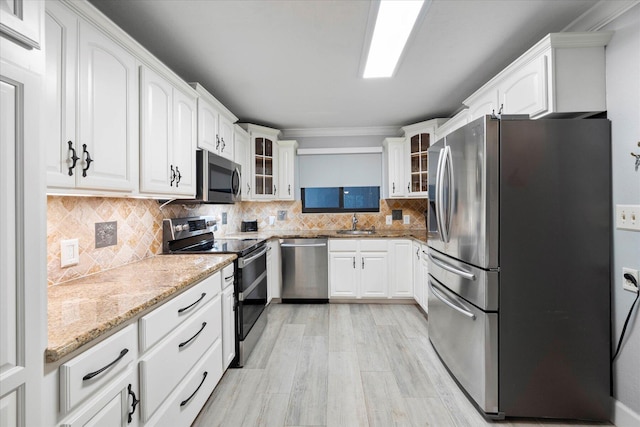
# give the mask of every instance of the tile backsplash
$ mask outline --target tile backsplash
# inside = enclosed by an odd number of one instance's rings
[[[47,246],[48,284],[52,285],[120,266],[159,254],[162,250],[162,219],[167,218],[202,215],[211,215],[217,217],[219,228],[215,235],[220,236],[239,232],[241,220],[258,220],[259,230],[307,230],[342,229],[351,227],[352,214],[302,214],[301,201],[253,202],[243,202],[232,205],[169,205],[161,209],[157,200],[118,198],[47,196]],[[381,200],[380,213],[358,213],[358,228],[369,228],[374,225],[377,229],[426,229],[424,213],[427,207],[427,199],[408,199],[404,200]],[[117,245],[95,249],[95,223],[117,221]],[[79,264],[64,268],[60,267],[60,240],[79,238]],[[410,224],[406,225],[401,221],[393,221],[392,225],[386,225],[385,218],[395,209],[401,209],[403,215],[410,215]],[[286,211],[286,220],[278,220],[278,211]],[[222,213],[227,213],[227,225],[221,225]],[[274,225],[269,225],[269,216],[275,217]]]

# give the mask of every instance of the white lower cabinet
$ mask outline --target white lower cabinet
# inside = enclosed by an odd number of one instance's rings
[[[272,239],[267,242],[267,299],[268,303],[274,298],[281,298],[281,257],[279,240],[276,239]]]
[[[428,249],[427,245],[422,245],[421,248],[422,268],[421,266],[422,274],[422,279],[421,283],[423,290],[423,297],[421,306],[428,314],[428,305],[427,305],[429,294],[429,283],[428,260]]]
[[[235,307],[234,284],[234,264],[231,264],[223,269],[222,274],[222,353],[222,369],[226,370],[229,366],[235,357]]]
[[[388,298],[389,292],[388,241],[379,239],[329,239],[329,277],[330,297],[335,298]]]
[[[414,298],[414,285],[412,271],[412,242],[406,238],[401,240],[392,240],[389,242],[390,246],[390,267],[389,296],[397,298]]]
[[[419,306],[423,307],[426,301],[425,297],[424,288],[422,284],[422,261],[421,244],[414,241],[412,244],[412,270],[414,289],[414,298],[416,302]]]

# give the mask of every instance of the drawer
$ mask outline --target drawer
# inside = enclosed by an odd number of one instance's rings
[[[360,239],[360,251],[366,251],[387,252],[388,250],[388,246],[391,240],[379,239]]]
[[[356,251],[358,247],[358,239],[343,238],[345,239],[329,239],[329,251]]]
[[[199,310],[179,328],[169,335],[147,355],[141,359],[139,364],[140,370],[141,414],[143,421],[147,421],[202,356],[216,341],[221,340],[221,324],[222,320],[221,307],[221,296],[217,295],[213,300]],[[220,369],[223,364],[220,359]]]
[[[140,347],[141,354],[145,352],[182,323],[188,319],[209,301],[221,292],[221,272],[216,272],[184,292],[143,317],[139,321]]]
[[[183,426],[190,426],[200,411],[206,403],[209,397],[222,376],[222,347],[220,341],[217,341],[186,377],[148,423],[148,425]]]
[[[224,289],[234,284],[234,278],[235,268],[233,263],[223,268],[222,273],[222,289]]]
[[[105,386],[128,367],[135,360],[137,351],[136,344],[136,330],[135,325],[130,325],[122,330],[66,363],[60,366],[59,370],[60,376],[60,410],[64,415],[85,399],[96,394]]]

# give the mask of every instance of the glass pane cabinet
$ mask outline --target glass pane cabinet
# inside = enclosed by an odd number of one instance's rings
[[[273,195],[275,191],[274,180],[274,142],[270,139],[262,137],[258,137],[254,139],[255,149],[255,154],[254,158],[255,166],[255,195]]]
[[[428,173],[427,169],[428,161],[428,156],[427,151],[430,145],[430,133],[420,133],[411,137],[410,144],[410,161],[411,167],[410,171],[411,177],[411,192],[428,192],[428,184],[427,179]]]

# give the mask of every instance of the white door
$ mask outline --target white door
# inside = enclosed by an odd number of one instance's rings
[[[4,427],[42,425],[40,405],[41,397],[41,379],[43,375],[43,355],[46,345],[46,255],[43,240],[46,233],[46,207],[44,194],[45,176],[45,161],[39,133],[40,123],[41,77],[2,60],[0,64],[0,237],[0,335],[0,423]]]
[[[409,190],[409,180],[406,171],[406,160],[408,155],[404,138],[394,138],[394,141],[389,141],[388,146],[388,164],[389,178],[388,176],[389,193],[390,197],[404,197]]]
[[[202,98],[199,98],[197,102],[198,116],[198,136],[197,147],[218,155],[220,144],[218,132],[218,112]]]
[[[196,122],[197,118],[196,100],[174,87],[173,94],[173,140],[171,152],[173,165],[177,170],[177,183],[172,189],[172,194],[188,196],[195,196],[196,191],[195,160],[195,156],[197,132]]]
[[[414,296],[417,303],[422,307],[424,299],[424,289],[422,283],[422,271],[421,250],[421,246],[419,243],[413,242],[412,247],[412,255],[411,253],[413,272]]]
[[[220,140],[219,155],[226,158],[230,160],[234,160],[233,128],[233,124],[222,115],[220,114],[218,117],[219,134]]]
[[[423,300],[422,305],[425,312],[428,312],[429,283],[428,264],[428,249],[426,245],[423,245],[421,250],[422,262],[422,268],[421,266],[422,274]]]
[[[243,201],[251,200],[251,166],[249,160],[250,153],[249,146],[249,136],[242,130],[236,129],[234,136],[234,161],[241,166],[241,197]]]
[[[89,24],[81,22],[80,29],[80,79],[79,98],[80,102],[79,115],[79,153],[82,170],[78,186],[84,188],[111,190],[130,191],[134,189],[134,180],[133,173],[137,159],[137,143],[138,115],[137,70],[135,59],[121,47]]]
[[[140,83],[141,87],[140,108],[140,192],[167,193],[175,186],[176,177],[175,168],[171,158],[172,138],[172,87],[167,81],[152,70],[146,67],[140,67]]]
[[[361,252],[360,263],[360,296],[366,298],[380,298],[388,296],[388,254],[385,252]]]
[[[357,295],[357,284],[360,273],[359,272],[357,263],[359,258],[356,251],[352,252],[334,252],[329,254],[330,272],[330,281],[331,297],[346,298],[355,298]]]
[[[222,291],[222,329],[223,365],[223,370],[226,370],[235,357],[235,329],[234,306],[234,286],[229,286]]]
[[[77,174],[81,168],[76,168],[78,161],[74,163],[73,159],[81,152],[76,135],[76,122],[77,52],[77,17],[58,2],[47,2],[45,19],[46,57],[46,71],[44,101],[45,113],[43,117],[43,136],[46,155],[47,185],[51,187],[74,188]]]
[[[295,193],[294,178],[295,141],[278,141],[279,149],[279,157],[278,161],[279,173],[278,172],[279,187],[278,200],[294,200]]]
[[[392,258],[390,280],[390,297],[401,298],[414,298],[412,266],[412,246],[411,241],[407,240],[391,241],[391,254]]]

